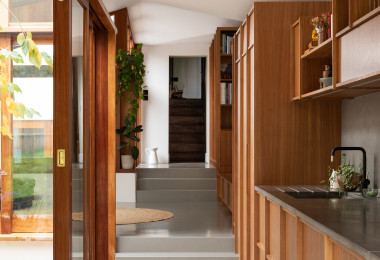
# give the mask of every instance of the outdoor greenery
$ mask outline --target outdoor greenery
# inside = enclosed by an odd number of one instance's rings
[[[16,118],[24,118],[26,117],[31,118],[35,115],[40,115],[38,112],[31,108],[27,108],[22,102],[16,102],[13,96],[14,92],[22,93],[21,88],[16,84],[9,82],[7,68],[7,62],[10,58],[14,63],[24,63],[23,57],[18,52],[0,48],[0,90],[2,94],[6,95],[6,103],[8,112]],[[17,40],[18,43],[22,48],[23,53],[36,68],[40,69],[42,61],[43,59],[49,66],[53,67],[53,62],[51,57],[47,53],[43,52],[40,53],[36,45],[32,39],[32,33],[28,32],[23,32],[18,35]],[[4,114],[2,120],[2,125],[0,130],[3,135],[8,135],[12,140],[12,134],[9,125],[10,119]]]
[[[45,174],[52,173],[53,171],[53,158],[49,157],[51,158],[22,158],[18,160],[13,160],[13,173],[16,174]]]

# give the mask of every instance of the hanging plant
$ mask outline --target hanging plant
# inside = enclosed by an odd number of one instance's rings
[[[125,98],[130,105],[124,120],[125,125],[115,132],[123,136],[128,140],[121,143],[118,148],[119,150],[125,147],[127,147],[133,159],[137,160],[139,153],[137,146],[130,142],[138,143],[140,139],[137,134],[143,132],[142,125],[135,126],[137,125],[137,115],[139,108],[139,99],[143,99],[144,77],[146,72],[144,62],[144,54],[141,52],[142,44],[138,44],[137,49],[132,49],[129,51],[119,50],[116,58],[118,85],[118,94],[120,99]]]
[[[116,57],[116,63],[118,72],[117,76],[118,80],[118,96],[123,99],[124,93],[127,93],[127,101],[130,105],[127,115],[128,120],[132,122],[136,122],[137,114],[139,107],[139,99],[143,99],[144,78],[145,76],[144,54],[141,52],[142,44],[138,44],[137,49],[132,49],[129,51],[125,51],[120,48]]]

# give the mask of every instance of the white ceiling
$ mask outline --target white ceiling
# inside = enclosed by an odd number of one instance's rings
[[[252,6],[254,0],[103,0],[109,12],[128,7],[135,43],[136,42],[148,45],[171,44],[184,43],[210,43],[217,27],[226,26],[239,26],[246,15]]]
[[[147,45],[171,44],[186,43],[203,43],[210,44],[217,27],[239,26],[249,12],[255,1],[289,1],[287,0],[103,0],[109,12],[128,7],[135,42]],[[302,0],[305,1],[314,1],[312,0]],[[315,0],[319,2],[324,0]]]

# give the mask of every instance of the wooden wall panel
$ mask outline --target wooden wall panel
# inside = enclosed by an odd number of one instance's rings
[[[261,26],[255,28],[255,52],[254,56],[256,67],[254,84],[255,102],[253,109],[256,122],[254,132],[256,140],[255,145],[255,185],[292,184],[320,184],[321,180],[326,179],[329,162],[329,154],[332,148],[340,144],[340,101],[322,102],[296,103],[289,101],[293,86],[289,85],[290,79],[289,68],[283,62],[283,66],[274,66],[279,60],[284,61],[291,60],[290,52],[282,46],[277,46],[275,39],[279,38],[283,39],[281,44],[290,43],[289,26],[300,16],[310,16],[326,9],[326,3],[255,3],[255,23],[266,24],[265,28]],[[278,24],[285,25],[282,29]],[[304,13],[299,13],[301,8]],[[272,18],[277,16],[277,20]]]
[[[290,102],[294,95],[294,75],[290,73],[294,50],[290,50],[292,40],[290,30],[292,24],[301,16],[313,16],[319,13],[331,10],[331,2],[291,2],[287,3],[255,3],[246,20],[235,36],[234,56],[235,64],[234,71],[238,78],[234,78],[236,89],[233,111],[233,123],[239,129],[233,132],[233,165],[233,177],[236,173],[236,180],[233,184],[234,203],[234,230],[236,237],[236,247],[241,259],[255,259],[267,256],[260,253],[261,232],[257,230],[260,217],[256,214],[259,207],[257,196],[249,191],[256,185],[275,185],[320,184],[321,180],[326,179],[328,174],[327,170],[330,163],[329,153],[334,146],[340,145],[340,120],[341,110],[339,101],[327,101],[303,103]]]

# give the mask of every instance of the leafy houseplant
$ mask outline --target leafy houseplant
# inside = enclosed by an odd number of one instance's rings
[[[143,130],[141,125],[137,125],[137,115],[139,107],[139,99],[143,99],[144,77],[146,72],[144,62],[144,54],[141,52],[142,44],[138,44],[137,49],[132,49],[129,51],[119,50],[116,58],[118,85],[118,94],[121,99],[126,97],[126,101],[128,102],[129,106],[127,113],[124,120],[125,125],[119,129],[116,130],[117,133],[125,137],[129,142],[122,142],[118,148],[119,150],[128,145],[128,147],[133,160],[137,160],[139,153],[138,147],[132,143],[135,142],[139,142],[140,138],[136,135],[142,132]]]
[[[137,143],[141,140],[140,139],[137,135],[137,134],[143,132],[142,125],[134,126],[136,125],[136,121],[130,121],[126,116],[124,120],[125,125],[120,128],[121,129],[116,129],[116,133],[122,135],[127,138],[128,142],[124,141],[118,146],[119,150],[127,146],[130,153],[130,155],[122,155],[122,168],[126,169],[130,169],[134,167],[133,166],[134,161],[138,159],[139,154],[139,150],[136,145],[132,144],[131,144],[130,140]]]
[[[354,165],[350,163],[350,161],[346,159],[346,154],[342,154],[343,160],[343,162],[335,172],[335,176],[333,176],[331,169],[330,167],[329,172],[329,182],[334,181],[333,177],[335,177],[337,182],[338,182],[340,188],[338,189],[341,191],[355,191],[361,184],[361,176],[360,172],[362,167],[361,168],[361,164],[359,168],[359,173],[358,170],[357,172]]]

